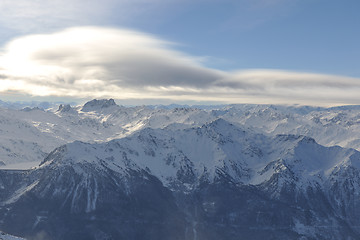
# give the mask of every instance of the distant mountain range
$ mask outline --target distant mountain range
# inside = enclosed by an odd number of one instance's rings
[[[19,110],[25,108],[38,108],[46,110],[52,109],[53,108],[59,106],[59,104],[63,104],[63,102],[57,102],[37,101],[4,101],[0,100],[0,107],[4,108],[13,109]],[[75,105],[76,105],[75,101],[70,104]]]
[[[178,108],[134,107],[121,107],[111,100],[93,100],[81,106],[60,105],[57,110],[47,111],[39,109],[16,110],[0,109],[0,160],[4,165],[0,171],[0,230],[10,234],[28,239],[109,239],[190,240],[285,239],[360,239],[360,141],[360,108],[356,106],[331,108],[261,105],[228,105],[203,109],[187,107]]]

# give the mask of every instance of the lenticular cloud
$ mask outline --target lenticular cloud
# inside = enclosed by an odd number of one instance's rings
[[[338,76],[270,70],[246,70],[231,72],[226,72],[205,67],[201,62],[201,58],[188,55],[179,51],[173,50],[174,44],[160,39],[154,36],[131,30],[94,27],[77,27],[50,34],[31,35],[12,40],[4,47],[0,57],[0,92],[4,93],[9,92],[24,93],[39,96],[98,97],[157,99],[210,101],[229,102],[277,103],[303,103],[332,104],[355,103],[360,100],[357,93],[360,87],[360,79]]]
[[[5,48],[5,52],[1,59],[2,74],[8,76],[12,81],[22,83],[24,90],[36,95],[38,94],[35,89],[38,85],[48,88],[51,94],[56,94],[56,89],[60,89],[59,96],[65,93],[60,90],[73,89],[67,94],[86,95],[94,89],[99,94],[105,94],[116,95],[118,90],[124,90],[123,94],[134,92],[140,92],[148,87],[171,88],[177,87],[184,88],[199,88],[206,86],[223,77],[224,73],[202,67],[197,59],[170,49],[170,43],[142,33],[126,30],[86,27],[82,28],[73,28],[57,33],[46,35],[33,35],[17,39],[9,43]],[[12,84],[8,84],[10,89],[16,87]],[[21,91],[21,86],[15,89]]]

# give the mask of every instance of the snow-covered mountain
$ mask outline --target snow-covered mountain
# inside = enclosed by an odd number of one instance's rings
[[[81,106],[62,104],[56,109],[46,111],[36,107],[19,110],[0,108],[0,187],[0,231],[30,239],[129,239],[230,240],[243,239],[360,239],[360,152],[360,106],[351,106],[331,108],[261,105],[233,105],[201,108],[152,106],[125,107],[117,105],[113,99],[105,100],[92,100]]]
[[[187,107],[183,108],[147,107],[148,106],[126,107],[117,105],[114,100],[92,100],[81,106],[60,105],[57,110],[47,111],[37,108],[27,108],[19,110],[0,108],[0,168],[18,168],[22,166],[37,166],[47,154],[57,147],[77,140],[90,143],[99,142],[105,142],[127,136],[137,131],[147,127],[155,129],[168,127],[185,129],[186,128],[197,127],[220,118],[242,127],[251,128],[259,133],[275,136],[279,134],[288,134],[303,135],[311,137],[324,146],[332,146],[336,145],[354,148],[360,150],[360,108],[356,106],[329,108],[316,108],[308,107],[261,105],[234,105],[214,107],[207,107],[203,109]]]
[[[0,231],[0,240],[24,240],[24,238],[22,238],[10,235]]]
[[[15,235],[32,237],[41,232],[51,239],[196,239],[203,240],[222,239],[226,240],[239,239],[239,235],[246,239],[342,239],[359,239],[359,213],[360,161],[360,152],[340,147],[327,147],[320,145],[312,138],[300,135],[284,134],[273,136],[260,133],[251,128],[235,125],[221,118],[199,126],[186,127],[187,124],[172,124],[163,128],[145,128],[122,138],[100,143],[88,143],[77,141],[58,147],[47,156],[38,168],[24,171],[0,170],[0,229]]]
[[[145,127],[162,128],[170,124],[175,123],[200,124],[210,119],[206,112],[195,109],[173,109],[169,110],[149,108],[145,106],[128,108],[116,105],[113,100],[94,100],[87,103],[83,106],[73,107],[69,105],[60,105],[57,111],[44,111],[38,108],[32,109],[17,110],[9,109],[0,109],[0,165],[10,165],[17,164],[14,166],[8,166],[8,168],[17,167],[19,163],[30,163],[34,166],[38,165],[44,157],[56,147],[77,140],[87,142],[103,142],[123,137]]]

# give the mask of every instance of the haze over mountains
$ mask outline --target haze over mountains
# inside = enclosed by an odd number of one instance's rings
[[[360,106],[327,108],[263,105],[231,105],[219,107],[194,108],[190,107],[172,108],[157,106],[122,107],[110,100],[93,100],[81,106],[60,105],[57,109],[45,111],[38,108],[18,110],[0,108],[0,160],[3,166],[0,172],[0,230],[16,236],[33,239],[40,235],[46,239],[194,239],[200,240],[264,239],[359,239],[360,201],[358,197],[360,188]]]

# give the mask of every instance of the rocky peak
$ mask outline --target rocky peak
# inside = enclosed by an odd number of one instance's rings
[[[71,108],[70,104],[63,104],[65,105],[61,104],[60,105],[57,111],[58,112],[69,112],[72,110],[72,106]]]
[[[114,100],[115,99],[102,99],[100,100],[94,99],[90,101],[86,103],[85,103],[82,109],[83,112],[93,111],[99,109],[107,108],[112,106],[116,106],[117,105]]]

